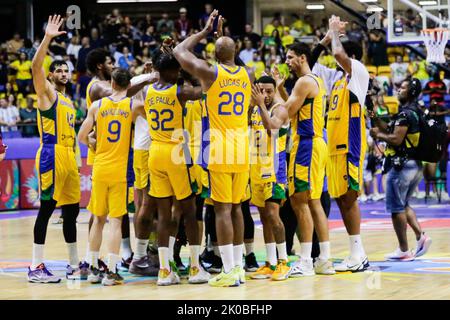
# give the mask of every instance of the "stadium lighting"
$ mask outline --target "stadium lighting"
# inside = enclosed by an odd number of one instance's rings
[[[321,10],[325,9],[325,6],[322,4],[307,4],[306,7],[306,9],[311,10]]]
[[[359,2],[364,3],[371,3],[378,2],[378,0],[358,0]]]
[[[437,3],[437,1],[433,0],[429,1],[419,1],[419,5],[424,6],[436,5]]]
[[[103,4],[110,3],[108,4],[115,3],[136,3],[155,2],[176,2],[179,0],[97,0],[97,3]]]
[[[379,6],[371,5],[373,6],[369,6],[367,9],[367,12],[382,12],[384,9],[381,7],[377,7]]]

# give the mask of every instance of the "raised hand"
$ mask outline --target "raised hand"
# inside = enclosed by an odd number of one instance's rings
[[[280,73],[277,65],[275,63],[271,71],[272,76],[276,82],[276,87],[279,88],[283,86],[287,78],[287,76],[285,75],[281,75],[281,73]]]
[[[65,20],[59,15],[52,15],[54,16],[49,16],[48,23],[45,32],[46,36],[48,36],[51,38],[57,37],[61,35],[66,34],[66,31],[59,31],[59,29]]]
[[[338,16],[332,15],[332,16],[329,20],[329,29],[334,32],[339,32],[341,29],[341,24],[342,22]]]
[[[252,99],[253,103],[261,108],[262,107],[265,105],[265,98],[259,86],[254,84],[252,84]]]
[[[173,49],[175,41],[171,38],[169,37],[164,40],[161,47],[161,51],[167,54],[172,54]]]
[[[223,24],[225,20],[221,15],[218,18],[218,23],[216,32],[214,34],[215,38],[217,39],[223,36]]]
[[[208,33],[212,32],[213,28],[213,24],[215,19],[218,15],[218,11],[216,8],[210,15],[205,25],[204,30],[205,31],[209,32]]]

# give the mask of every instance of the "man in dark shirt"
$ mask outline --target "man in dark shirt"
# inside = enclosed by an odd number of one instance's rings
[[[399,248],[385,257],[391,261],[410,261],[425,254],[431,244],[431,239],[422,230],[415,213],[409,202],[422,177],[422,167],[420,162],[408,158],[408,149],[418,146],[420,136],[419,107],[417,103],[417,99],[421,91],[420,80],[413,78],[402,83],[398,94],[400,105],[400,112],[387,124],[374,117],[376,127],[370,129],[370,134],[373,138],[387,143],[383,172],[387,172],[386,211],[391,213],[392,220],[399,244]],[[413,230],[417,240],[417,246],[414,252],[409,251],[407,237],[407,223]],[[375,114],[371,113],[372,119]]]
[[[433,100],[440,106],[444,106],[445,100],[444,102],[444,97],[446,93],[447,89],[445,83],[441,80],[440,75],[438,70],[437,72],[435,72],[433,76],[433,80],[429,81],[425,86],[424,91],[423,89],[423,94],[427,94],[430,95],[430,100],[433,101]]]
[[[27,101],[27,107],[24,109],[20,109],[19,113],[22,123],[27,124],[23,126],[22,127],[22,136],[25,137],[34,137],[39,135],[36,123],[37,121],[37,112],[35,108],[33,106],[34,100],[28,96]]]
[[[90,45],[90,41],[89,37],[83,37],[81,41],[82,47],[79,51],[77,63],[76,70],[81,73],[85,73],[87,69],[86,66],[86,58],[89,52],[93,49]]]
[[[259,44],[261,40],[261,36],[254,32],[253,31],[253,26],[250,24],[246,24],[245,27],[245,32],[243,36],[241,38],[242,40],[247,37],[252,43],[252,47],[255,49],[258,49]]]

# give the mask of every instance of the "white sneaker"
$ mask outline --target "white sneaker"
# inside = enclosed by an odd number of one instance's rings
[[[416,193],[415,194],[415,198],[420,199],[424,199],[426,195],[425,192],[421,191]]]
[[[333,264],[330,260],[320,259],[318,257],[314,263],[314,270],[316,274],[330,275],[334,275],[336,272],[334,268]]]
[[[374,196],[373,194],[372,200],[375,201],[379,201],[384,199],[385,197],[385,195],[381,194],[375,194]]]
[[[423,233],[423,236],[417,242],[417,244],[415,252],[415,257],[419,257],[425,254],[428,250],[432,243],[432,239],[428,236]]]
[[[441,201],[449,201],[450,199],[449,194],[447,192],[443,191],[441,195]]]
[[[189,277],[188,282],[191,284],[196,284],[207,283],[209,280],[211,276],[208,272],[204,270],[202,266],[198,266],[200,267],[190,267],[189,270]]]
[[[174,271],[165,269],[160,269],[158,275],[157,285],[160,286],[168,286],[174,284],[178,284],[180,283],[180,279],[178,275]]]
[[[433,199],[437,199],[437,195],[436,192],[430,192],[428,196],[428,198]]]
[[[391,253],[386,255],[385,258],[389,261],[411,261],[415,259],[415,257],[413,253],[409,250],[405,252],[402,252],[399,247],[393,252]]]
[[[368,197],[366,195],[362,195],[359,197],[359,201],[362,203],[364,203],[368,201]]]
[[[335,266],[335,271],[340,272],[344,272],[348,271],[355,272],[361,272],[366,270],[370,267],[369,262],[367,256],[366,257],[360,258],[347,257],[340,263]]]
[[[307,259],[306,259],[301,258],[295,262],[292,266],[291,270],[290,277],[296,277],[311,276],[315,275],[312,259],[311,258]]]

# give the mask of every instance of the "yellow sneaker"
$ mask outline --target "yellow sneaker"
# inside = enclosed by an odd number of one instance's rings
[[[275,269],[275,266],[271,266],[269,262],[266,261],[264,265],[260,267],[254,272],[250,275],[250,278],[253,279],[267,279],[271,278],[273,273]]]
[[[272,274],[271,279],[276,281],[280,281],[285,280],[289,277],[291,271],[291,267],[288,265],[288,261],[286,260],[279,260],[275,270]]]
[[[215,287],[233,287],[238,286],[240,285],[239,276],[232,268],[229,273],[225,273],[222,269],[222,272],[208,281],[209,285]]]

